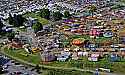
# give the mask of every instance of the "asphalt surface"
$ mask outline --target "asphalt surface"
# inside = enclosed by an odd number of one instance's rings
[[[37,75],[39,74],[35,71],[37,70],[33,70],[33,67],[25,66],[16,61],[12,60],[5,56],[1,55],[0,57],[5,58],[3,59],[10,60],[3,65],[4,71],[5,69],[6,71],[8,72],[2,75]],[[21,74],[14,74],[14,72],[18,73],[16,72],[21,72]],[[15,64],[16,63],[18,64]]]

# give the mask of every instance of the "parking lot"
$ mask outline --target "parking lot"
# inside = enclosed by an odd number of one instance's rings
[[[1,55],[0,56],[0,64],[3,65],[3,70],[7,72],[3,75],[38,75],[38,72],[37,74],[36,69],[35,71],[33,67],[25,66],[16,61],[12,60],[9,58],[5,56]],[[2,61],[3,61],[3,62],[2,63]]]

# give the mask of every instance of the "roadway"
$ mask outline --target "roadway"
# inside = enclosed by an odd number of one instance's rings
[[[6,72],[7,71],[4,75],[15,75],[14,72],[19,72],[23,73],[19,75],[26,75],[24,74],[29,75],[38,75],[38,74],[35,70],[31,70],[33,69],[33,67],[25,66],[18,62],[7,57],[7,56],[0,54],[0,64],[4,65],[3,66],[3,68]],[[1,60],[1,58],[2,58],[2,59]]]

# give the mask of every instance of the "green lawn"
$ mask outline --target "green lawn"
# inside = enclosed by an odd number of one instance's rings
[[[63,26],[63,28],[67,29],[71,28],[71,26]]]
[[[22,16],[27,18],[28,17],[37,18],[40,23],[44,25],[49,23],[50,22],[46,19],[40,17],[39,13],[30,12],[32,13],[27,13]]]
[[[19,28],[19,27],[16,29],[22,32],[26,32],[26,28]]]
[[[41,60],[40,59],[40,55],[38,54],[29,54],[23,49],[15,50],[8,50],[7,48],[3,51],[6,53],[14,57],[16,57],[25,61],[27,61],[31,63],[38,64],[39,64]],[[28,54],[29,56],[25,56]]]
[[[41,75],[94,75],[92,73],[88,72],[75,71],[67,70],[45,70],[43,74]]]

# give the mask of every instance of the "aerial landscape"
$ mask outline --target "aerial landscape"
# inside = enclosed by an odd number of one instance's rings
[[[125,75],[125,0],[0,0],[0,58],[0,75]]]

